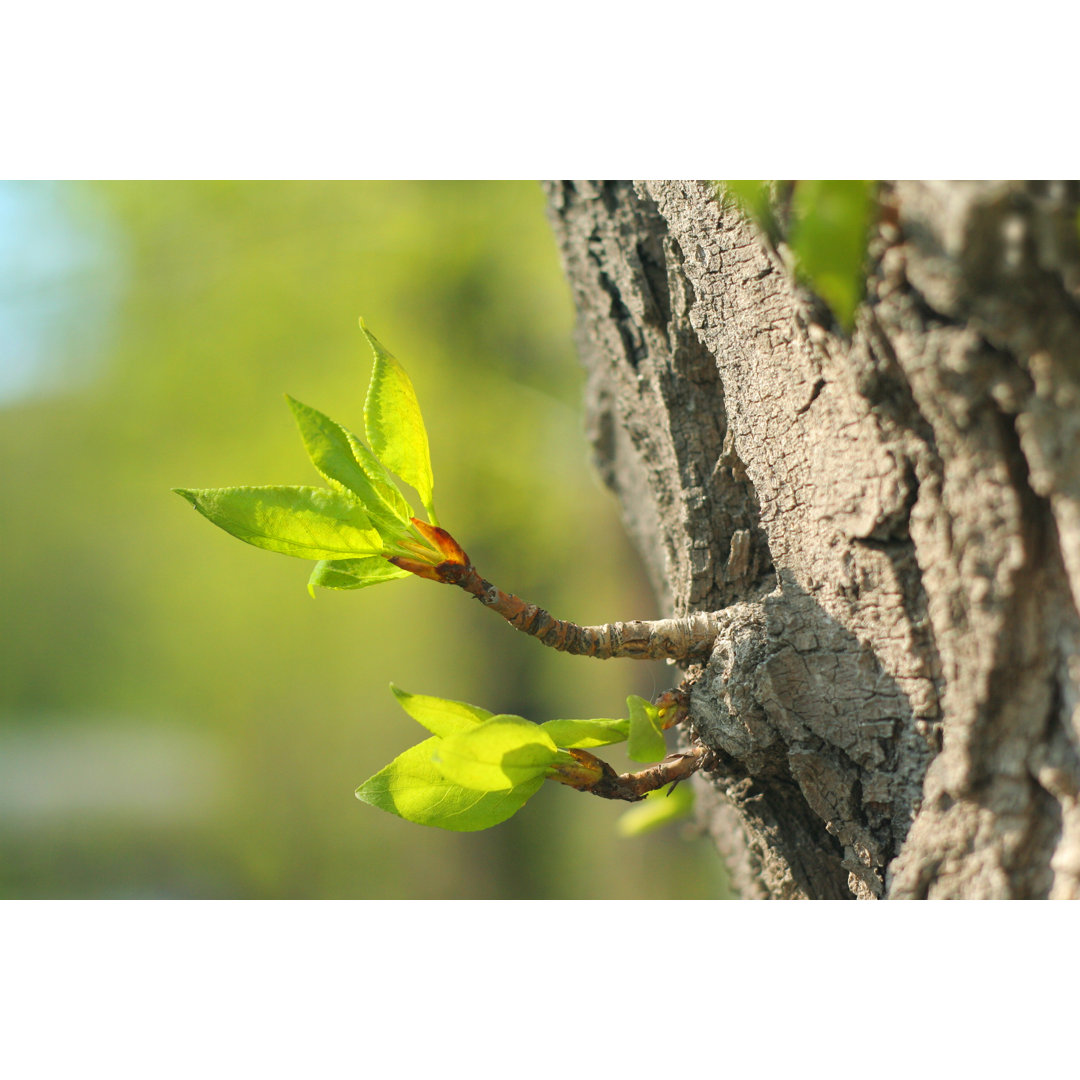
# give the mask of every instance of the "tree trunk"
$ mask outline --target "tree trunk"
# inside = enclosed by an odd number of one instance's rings
[[[708,664],[692,667],[692,712],[686,736],[715,750],[716,769],[696,779],[702,816],[746,898],[1078,898],[1080,883],[1080,257],[1076,184],[897,182],[879,188],[880,218],[870,245],[867,296],[851,336],[837,329],[824,306],[787,273],[784,243],[773,246],[710,184],[698,182],[549,183],[549,206],[579,314],[579,349],[588,374],[588,428],[602,476],[615,494],[667,615],[721,610],[721,631]]]

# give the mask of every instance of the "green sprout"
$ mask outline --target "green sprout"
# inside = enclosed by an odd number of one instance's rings
[[[365,431],[371,450],[352,433],[315,409],[288,397],[308,456],[330,488],[302,486],[235,487],[212,489],[174,489],[215,525],[252,546],[299,558],[319,560],[309,579],[309,588],[356,589],[415,574],[427,577],[441,562],[467,563],[464,553],[444,530],[438,528],[433,501],[433,480],[427,434],[411,380],[399,362],[379,343],[360,319],[360,327],[374,350],[374,365],[364,407]],[[417,491],[429,521],[418,519],[391,475],[391,470]]]
[[[412,383],[403,368],[360,321],[375,357],[364,409],[366,444],[349,430],[307,405],[288,398],[308,456],[329,487],[285,486],[174,489],[215,525],[249,545],[316,562],[307,586],[340,590],[357,589],[412,575],[461,587],[522,631],[559,650],[598,657],[703,659],[718,633],[716,616],[704,612],[680,619],[610,623],[590,628],[561,620],[482,579],[459,544],[436,520],[428,437]],[[459,831],[483,829],[510,818],[548,779],[601,797],[641,803],[664,786],[673,789],[710,759],[703,745],[668,756],[663,732],[689,713],[686,690],[665,691],[655,704],[631,695],[626,719],[553,720],[540,724],[509,714],[497,715],[465,703],[395,691],[402,708],[430,732],[430,737],[407,750],[357,789],[359,799],[414,822]],[[627,836],[687,811],[688,790],[661,805],[655,798],[621,828]],[[625,741],[632,761],[653,763],[639,772],[620,774],[590,752],[592,748]],[[428,519],[418,518],[393,476],[415,489]]]
[[[619,719],[553,720],[538,724],[516,715],[496,714],[467,703],[410,693],[391,686],[404,711],[432,734],[407,750],[356,789],[358,799],[410,821],[455,831],[475,831],[501,823],[517,812],[548,780],[605,798],[637,802],[691,775],[705,760],[703,749],[667,756],[662,731],[685,716],[685,701],[670,691],[654,704],[632,695],[627,699],[629,718]],[[626,741],[631,760],[655,763],[648,769],[621,775],[589,751],[594,748]],[[646,825],[687,813],[693,801],[686,798],[689,789],[658,814],[659,801],[651,802]],[[627,836],[642,830],[632,821],[619,830]]]
[[[600,658],[703,659],[715,641],[716,621],[707,614],[667,620],[618,622],[592,628],[552,617],[546,610],[501,590],[480,576],[457,541],[438,524],[433,505],[433,482],[428,437],[413,385],[401,364],[373,337],[361,318],[360,326],[374,352],[374,364],[365,402],[364,421],[369,448],[350,431],[313,408],[288,398],[309,458],[330,487],[286,486],[173,489],[216,525],[236,538],[259,548],[317,562],[307,585],[313,596],[315,586],[337,590],[358,589],[412,575],[460,587],[517,628],[557,650]],[[391,473],[416,489],[427,516],[427,522],[416,516]]]

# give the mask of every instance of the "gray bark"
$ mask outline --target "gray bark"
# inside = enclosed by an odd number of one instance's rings
[[[746,897],[1079,897],[1080,885],[1080,260],[1076,217],[1080,192],[1074,184],[900,182],[881,186],[882,215],[870,248],[868,294],[850,337],[788,272],[785,245],[772,246],[709,184],[698,182],[548,184],[550,213],[577,304],[579,353],[588,373],[587,414],[597,464],[620,504],[666,615],[721,611],[719,638],[709,662],[688,669],[695,682],[688,735],[716,751],[717,769],[697,779],[703,818]]]

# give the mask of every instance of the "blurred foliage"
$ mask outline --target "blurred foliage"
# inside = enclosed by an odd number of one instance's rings
[[[874,205],[875,184],[869,181],[825,180],[804,180],[796,184],[792,196],[792,213],[790,244],[800,270],[812,287],[829,305],[842,327],[849,332],[853,328],[855,312],[863,296],[866,252]]]
[[[778,183],[777,199],[786,204],[787,240],[800,276],[829,306],[841,327],[849,333],[854,324],[855,313],[864,293],[866,251],[875,205],[876,182],[855,180],[804,180]],[[737,199],[747,213],[775,244],[782,233],[769,183],[765,181],[725,181],[724,185]]]
[[[307,596],[309,565],[253,550],[206,526],[168,489],[186,484],[314,483],[283,399],[287,392],[359,429],[371,355],[355,323],[359,314],[407,366],[428,420],[442,512],[484,576],[565,616],[584,623],[658,615],[610,497],[593,478],[580,416],[581,381],[571,347],[572,309],[537,185],[522,183],[128,183],[7,186],[7,202],[37,201],[95,256],[94,270],[33,283],[51,297],[38,341],[48,340],[50,380],[0,402],[0,622],[0,896],[19,897],[689,898],[722,895],[723,871],[708,843],[671,829],[634,841],[615,833],[622,807],[550,784],[507,824],[476,835],[423,830],[357,802],[354,787],[413,741],[413,723],[396,707],[387,682],[535,718],[615,714],[629,691],[649,697],[673,681],[667,667],[561,656],[542,648],[454,590],[411,579],[381,590]],[[34,307],[17,259],[0,259],[0,364],[19,364],[27,341],[6,333],[2,310]]]
[[[722,185],[735,198],[749,218],[756,223],[774,244],[781,238],[781,231],[773,207],[773,199],[770,182],[762,180],[725,180]]]
[[[694,804],[694,794],[689,784],[677,783],[666,788],[650,792],[644,801],[633,806],[624,813],[618,823],[619,834],[625,836],[639,836],[686,816],[692,812]]]

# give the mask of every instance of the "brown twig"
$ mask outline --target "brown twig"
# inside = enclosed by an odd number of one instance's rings
[[[716,614],[698,613],[685,618],[610,623],[599,626],[584,626],[554,618],[546,610],[499,589],[479,574],[460,545],[446,530],[413,518],[412,523],[427,542],[427,546],[415,545],[416,557],[402,556],[388,557],[390,562],[421,577],[459,586],[521,631],[560,651],[602,659],[621,658],[690,660],[703,658],[711,651],[718,631]],[[441,557],[441,561],[430,561],[432,552]]]
[[[563,769],[550,778],[602,798],[632,802],[641,801],[651,792],[686,779],[706,764],[710,752],[706,747],[698,745],[687,751],[669,755],[662,761],[635,773],[617,774],[610,765],[586,751],[577,749],[568,751],[580,765],[575,769]]]
[[[438,569],[440,580],[459,586],[522,632],[535,637],[546,645],[560,651],[599,658],[672,659],[682,661],[705,656],[712,649],[717,633],[717,621],[713,613],[698,613],[689,617],[646,621],[615,622],[597,626],[584,626],[555,618],[545,610],[499,589],[483,578],[471,564],[461,565],[443,563]]]

